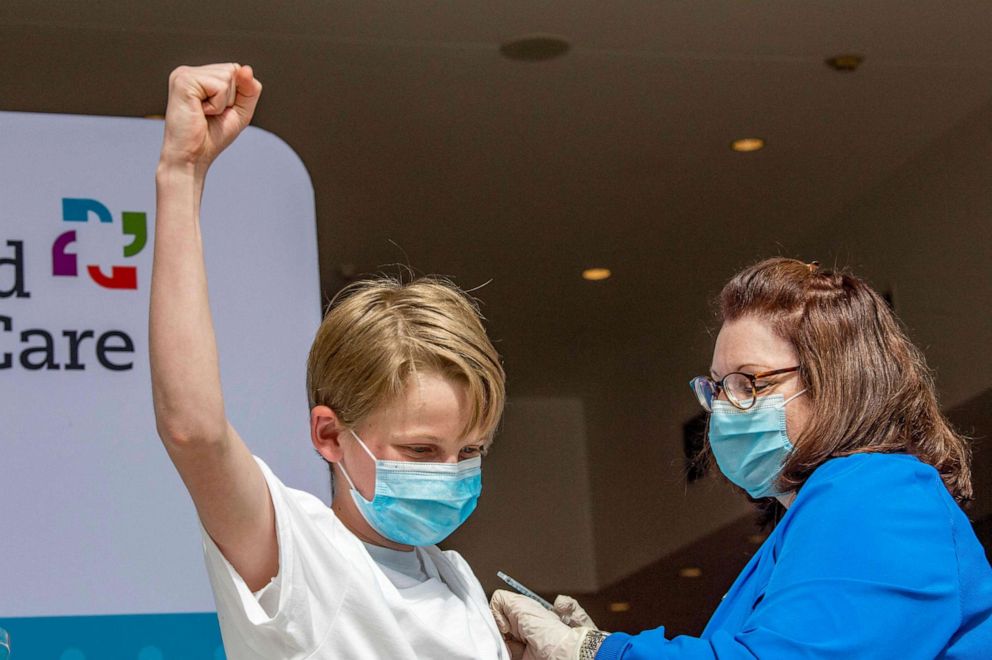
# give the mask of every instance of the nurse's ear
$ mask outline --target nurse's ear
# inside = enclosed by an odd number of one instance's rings
[[[328,462],[335,463],[341,460],[343,453],[340,441],[341,434],[346,433],[348,429],[341,421],[333,410],[327,406],[319,405],[311,409],[310,423],[311,441],[317,452]]]

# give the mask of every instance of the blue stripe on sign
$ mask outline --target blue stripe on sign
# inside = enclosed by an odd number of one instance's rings
[[[216,613],[173,614],[0,618],[0,627],[7,629],[11,639],[11,660],[225,660]]]

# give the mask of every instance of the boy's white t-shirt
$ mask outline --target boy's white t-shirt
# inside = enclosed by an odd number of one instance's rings
[[[346,528],[327,505],[309,493],[286,487],[257,456],[268,486],[275,511],[279,556],[279,574],[266,588],[253,594],[207,533],[203,531],[204,552],[228,660],[416,659],[443,660],[510,660],[489,609],[485,593],[467,563],[456,551],[442,551],[435,546],[417,548],[412,552],[401,552],[364,544]]]

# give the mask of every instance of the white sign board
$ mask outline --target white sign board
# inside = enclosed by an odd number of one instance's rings
[[[154,179],[163,122],[152,120],[0,112],[0,570],[0,625],[11,631],[14,660],[38,657],[68,658],[139,657],[152,660],[166,647],[149,639],[131,653],[122,647],[124,637],[73,640],[70,650],[29,650],[29,640],[40,633],[56,646],[70,628],[96,637],[102,615],[137,616],[127,628],[180,636],[176,616],[202,612],[200,624],[215,630],[214,605],[204,567],[194,509],[155,432],[147,351],[147,316],[155,216]],[[228,415],[250,445],[289,484],[327,498],[327,469],[310,448],[304,362],[321,314],[313,192],[304,164],[284,142],[263,130],[250,128],[216,161],[208,177],[202,212],[202,228]],[[209,650],[186,648],[184,658],[215,657],[216,634]]]

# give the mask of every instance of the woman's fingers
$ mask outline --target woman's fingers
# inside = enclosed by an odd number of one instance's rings
[[[499,629],[509,641],[522,642],[526,648],[522,660],[573,660],[578,650],[578,645],[588,629],[584,628],[571,628],[563,624],[555,613],[546,609],[530,598],[503,590],[497,590],[493,595],[490,604]]]
[[[516,613],[512,605],[512,601],[508,598],[515,595],[505,590],[496,590],[493,595],[490,602],[490,607],[498,629],[504,636],[508,636],[511,639],[521,639],[517,636]]]
[[[597,627],[591,618],[582,607],[574,598],[564,595],[558,595],[553,606],[553,612],[558,615],[562,622],[571,627],[585,627],[597,629]]]

